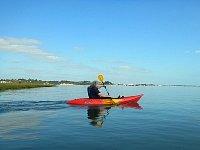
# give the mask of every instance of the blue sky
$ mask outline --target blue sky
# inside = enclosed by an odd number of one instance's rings
[[[96,80],[99,73],[104,75],[106,80],[116,83],[144,83],[167,84],[191,84],[200,85],[200,35],[200,0],[170,0],[166,1],[154,0],[108,0],[97,1],[87,0],[50,0],[1,0],[0,9],[0,53],[1,67],[0,78],[30,78],[46,80],[73,80],[77,81],[84,80]]]

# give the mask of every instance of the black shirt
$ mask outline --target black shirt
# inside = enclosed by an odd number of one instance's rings
[[[100,96],[98,95],[100,92],[96,86],[89,86],[87,89],[89,98],[100,98]]]

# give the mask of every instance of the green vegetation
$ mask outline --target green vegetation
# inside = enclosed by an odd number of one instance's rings
[[[93,82],[89,81],[71,81],[63,80],[59,82],[57,80],[57,84],[67,84],[80,85],[89,85]],[[103,84],[107,85],[111,85],[114,84],[108,81],[105,81],[105,83]],[[51,83],[52,83],[52,81],[48,82]],[[54,82],[56,82],[55,80]]]
[[[50,87],[55,85],[53,84],[51,84],[47,82],[43,81],[34,80],[28,79],[30,80],[21,79],[17,79],[19,80],[0,80],[0,90],[18,89],[34,88],[41,87]]]
[[[5,90],[7,90],[12,89],[10,90],[21,89],[33,88],[42,87],[50,87],[58,85],[89,85],[93,82],[89,81],[70,81],[66,80],[56,81],[45,81],[34,79],[0,79],[0,91]],[[148,84],[121,84],[119,83],[115,85],[133,86],[175,86],[192,87],[200,87],[200,86],[190,85],[166,85]],[[109,81],[104,81],[105,85],[113,85],[113,83]]]
[[[92,83],[89,81],[69,81],[65,80],[59,81],[45,81],[34,79],[0,79],[0,92],[1,90],[18,89],[34,88],[41,87],[50,87],[58,85],[89,85]],[[106,81],[105,84],[108,85],[112,85],[112,83],[108,81]]]
[[[50,84],[38,83],[0,83],[0,90],[16,89],[21,89],[30,88],[45,87],[50,87],[55,85]]]

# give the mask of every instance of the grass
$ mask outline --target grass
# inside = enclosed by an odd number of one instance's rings
[[[44,87],[51,87],[55,85],[51,84],[39,83],[30,83],[27,82],[23,83],[0,83],[0,90],[8,90],[23,89],[33,88]]]

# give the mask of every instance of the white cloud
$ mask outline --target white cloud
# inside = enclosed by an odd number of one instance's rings
[[[119,69],[125,70],[129,70],[131,68],[128,66],[119,66]]]
[[[144,74],[149,73],[150,73],[150,71],[144,68],[134,66],[128,65],[120,65],[122,66],[115,67],[111,67],[113,71],[123,73],[121,72],[128,73],[134,73],[132,72],[137,73],[146,73]]]
[[[189,51],[185,51],[185,54],[200,54],[200,50],[191,50]]]
[[[48,56],[47,56],[43,59],[50,62],[62,61],[63,59],[59,57],[50,55]]]
[[[101,69],[96,68],[98,67],[89,66],[85,64],[75,63],[71,62],[67,61],[69,62],[65,62],[61,67],[62,71],[64,67],[66,69],[78,70],[81,71],[79,70],[84,70],[94,72],[101,72]]]
[[[200,50],[195,50],[194,53],[199,54],[200,54]]]
[[[41,43],[37,40],[31,39],[24,39],[10,38],[0,38],[0,43],[6,44],[10,45],[8,44],[20,44],[25,45],[23,44],[27,45],[25,44],[32,45],[39,44]]]
[[[133,72],[136,73],[144,73],[144,74],[152,72],[150,70],[142,67],[133,65],[133,64],[123,60],[117,59],[106,59],[108,60],[100,59],[93,59],[93,64],[96,64],[97,66],[101,66],[101,69],[107,69],[103,71],[106,71],[104,72],[114,73],[119,73],[119,74],[123,73],[123,72],[127,74],[128,73],[132,74]]]
[[[93,59],[92,61],[99,64],[113,65],[124,65],[128,63],[122,60],[116,59]]]
[[[62,61],[62,58],[55,56],[52,54],[44,50],[40,49],[39,44],[40,46],[40,42],[38,40],[30,39],[26,39],[8,38],[0,38],[0,51],[12,52],[17,53],[26,54],[32,56],[42,57],[43,58],[39,60],[45,61],[52,62]]]

